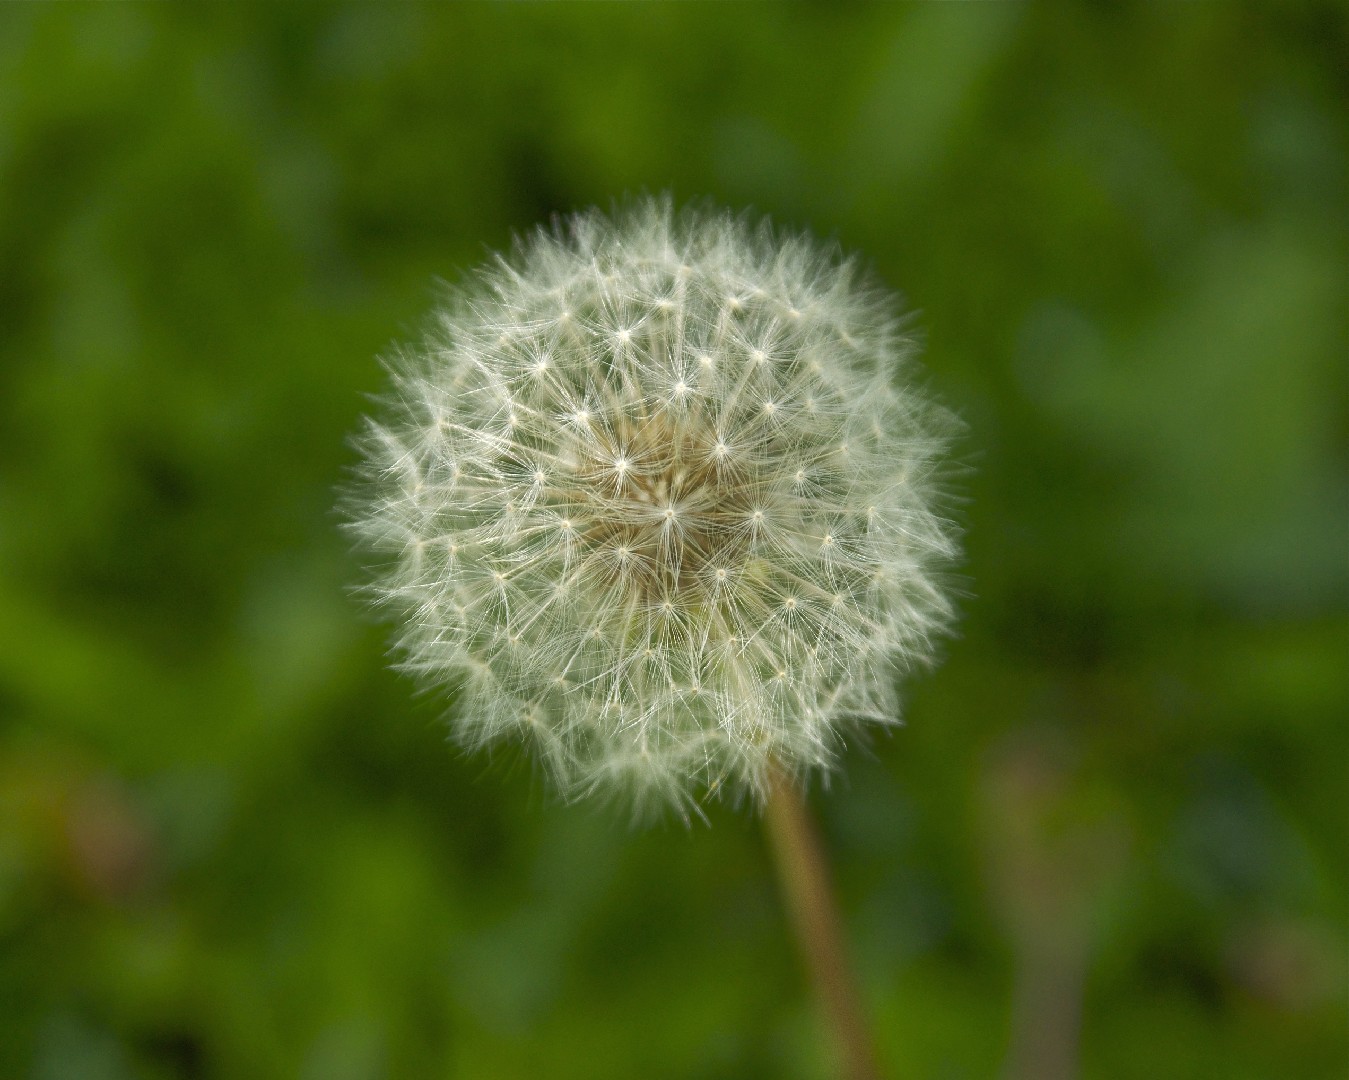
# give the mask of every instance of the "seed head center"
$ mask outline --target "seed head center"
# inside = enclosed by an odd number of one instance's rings
[[[592,466],[580,469],[569,501],[587,503],[589,527],[580,532],[581,554],[594,569],[597,586],[620,585],[642,603],[658,607],[674,596],[697,604],[702,593],[712,596],[716,567],[737,566],[742,560],[748,540],[735,522],[748,508],[744,482],[707,452],[722,442],[710,424],[699,424],[686,415],[678,418],[646,417],[613,433],[613,442],[622,448],[606,451],[603,445],[593,448]]]

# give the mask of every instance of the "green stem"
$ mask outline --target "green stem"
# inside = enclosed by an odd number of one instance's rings
[[[765,806],[765,822],[774,850],[779,876],[800,949],[809,968],[824,1017],[834,1036],[847,1080],[879,1080],[880,1074],[872,1035],[866,1022],[853,973],[847,959],[839,913],[830,882],[821,841],[798,784],[788,775],[775,768]]]

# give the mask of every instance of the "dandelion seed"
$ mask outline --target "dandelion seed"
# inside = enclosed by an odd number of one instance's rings
[[[403,667],[432,684],[461,688],[452,730],[470,748],[516,739],[532,746],[564,795],[626,792],[636,803],[687,805],[727,790],[765,798],[774,775],[800,778],[832,768],[846,738],[868,726],[898,723],[896,678],[927,660],[952,616],[941,575],[957,551],[952,528],[939,514],[941,459],[956,423],[912,384],[912,344],[900,331],[893,299],[833,252],[722,213],[675,214],[667,200],[636,202],[613,218],[592,210],[520,242],[513,256],[480,270],[448,302],[427,342],[390,359],[394,387],[360,442],[365,461],[348,497],[348,528],[382,559],[367,593],[398,620],[396,647]]]

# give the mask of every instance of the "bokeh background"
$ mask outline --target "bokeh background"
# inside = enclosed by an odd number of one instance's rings
[[[524,761],[465,758],[447,744],[443,705],[384,668],[384,630],[347,595],[358,568],[331,510],[360,414],[384,380],[375,356],[420,328],[439,279],[451,279],[548,216],[645,190],[751,208],[858,248],[919,313],[932,387],[965,418],[965,618],[941,668],[907,687],[907,726],[849,754],[839,783],[814,796],[886,1067],[903,1078],[1324,1078],[1346,1075],[1348,1016],[1349,544],[1349,23],[1337,4],[1271,5],[267,5],[7,5],[0,13],[0,1076],[26,1080],[827,1077],[832,1059],[785,923],[758,823],[741,808],[709,806],[709,825],[638,828],[607,808],[559,805]]]

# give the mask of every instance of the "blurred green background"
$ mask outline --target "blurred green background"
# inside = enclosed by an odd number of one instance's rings
[[[384,384],[376,355],[418,329],[436,289],[548,216],[647,189],[754,208],[862,251],[920,314],[932,386],[967,419],[965,618],[941,668],[908,687],[908,725],[850,753],[837,784],[816,796],[866,997],[897,1078],[1322,1078],[1346,1075],[1349,594],[1349,25],[1341,6],[1296,4],[1158,6],[7,5],[0,13],[0,1076],[37,1080],[150,1078],[827,1077],[831,1061],[780,907],[759,826],[743,809],[710,807],[711,827],[633,829],[610,809],[558,805],[525,762],[465,758],[446,744],[442,705],[384,668],[384,632],[345,592],[359,574],[331,509],[366,396]]]

